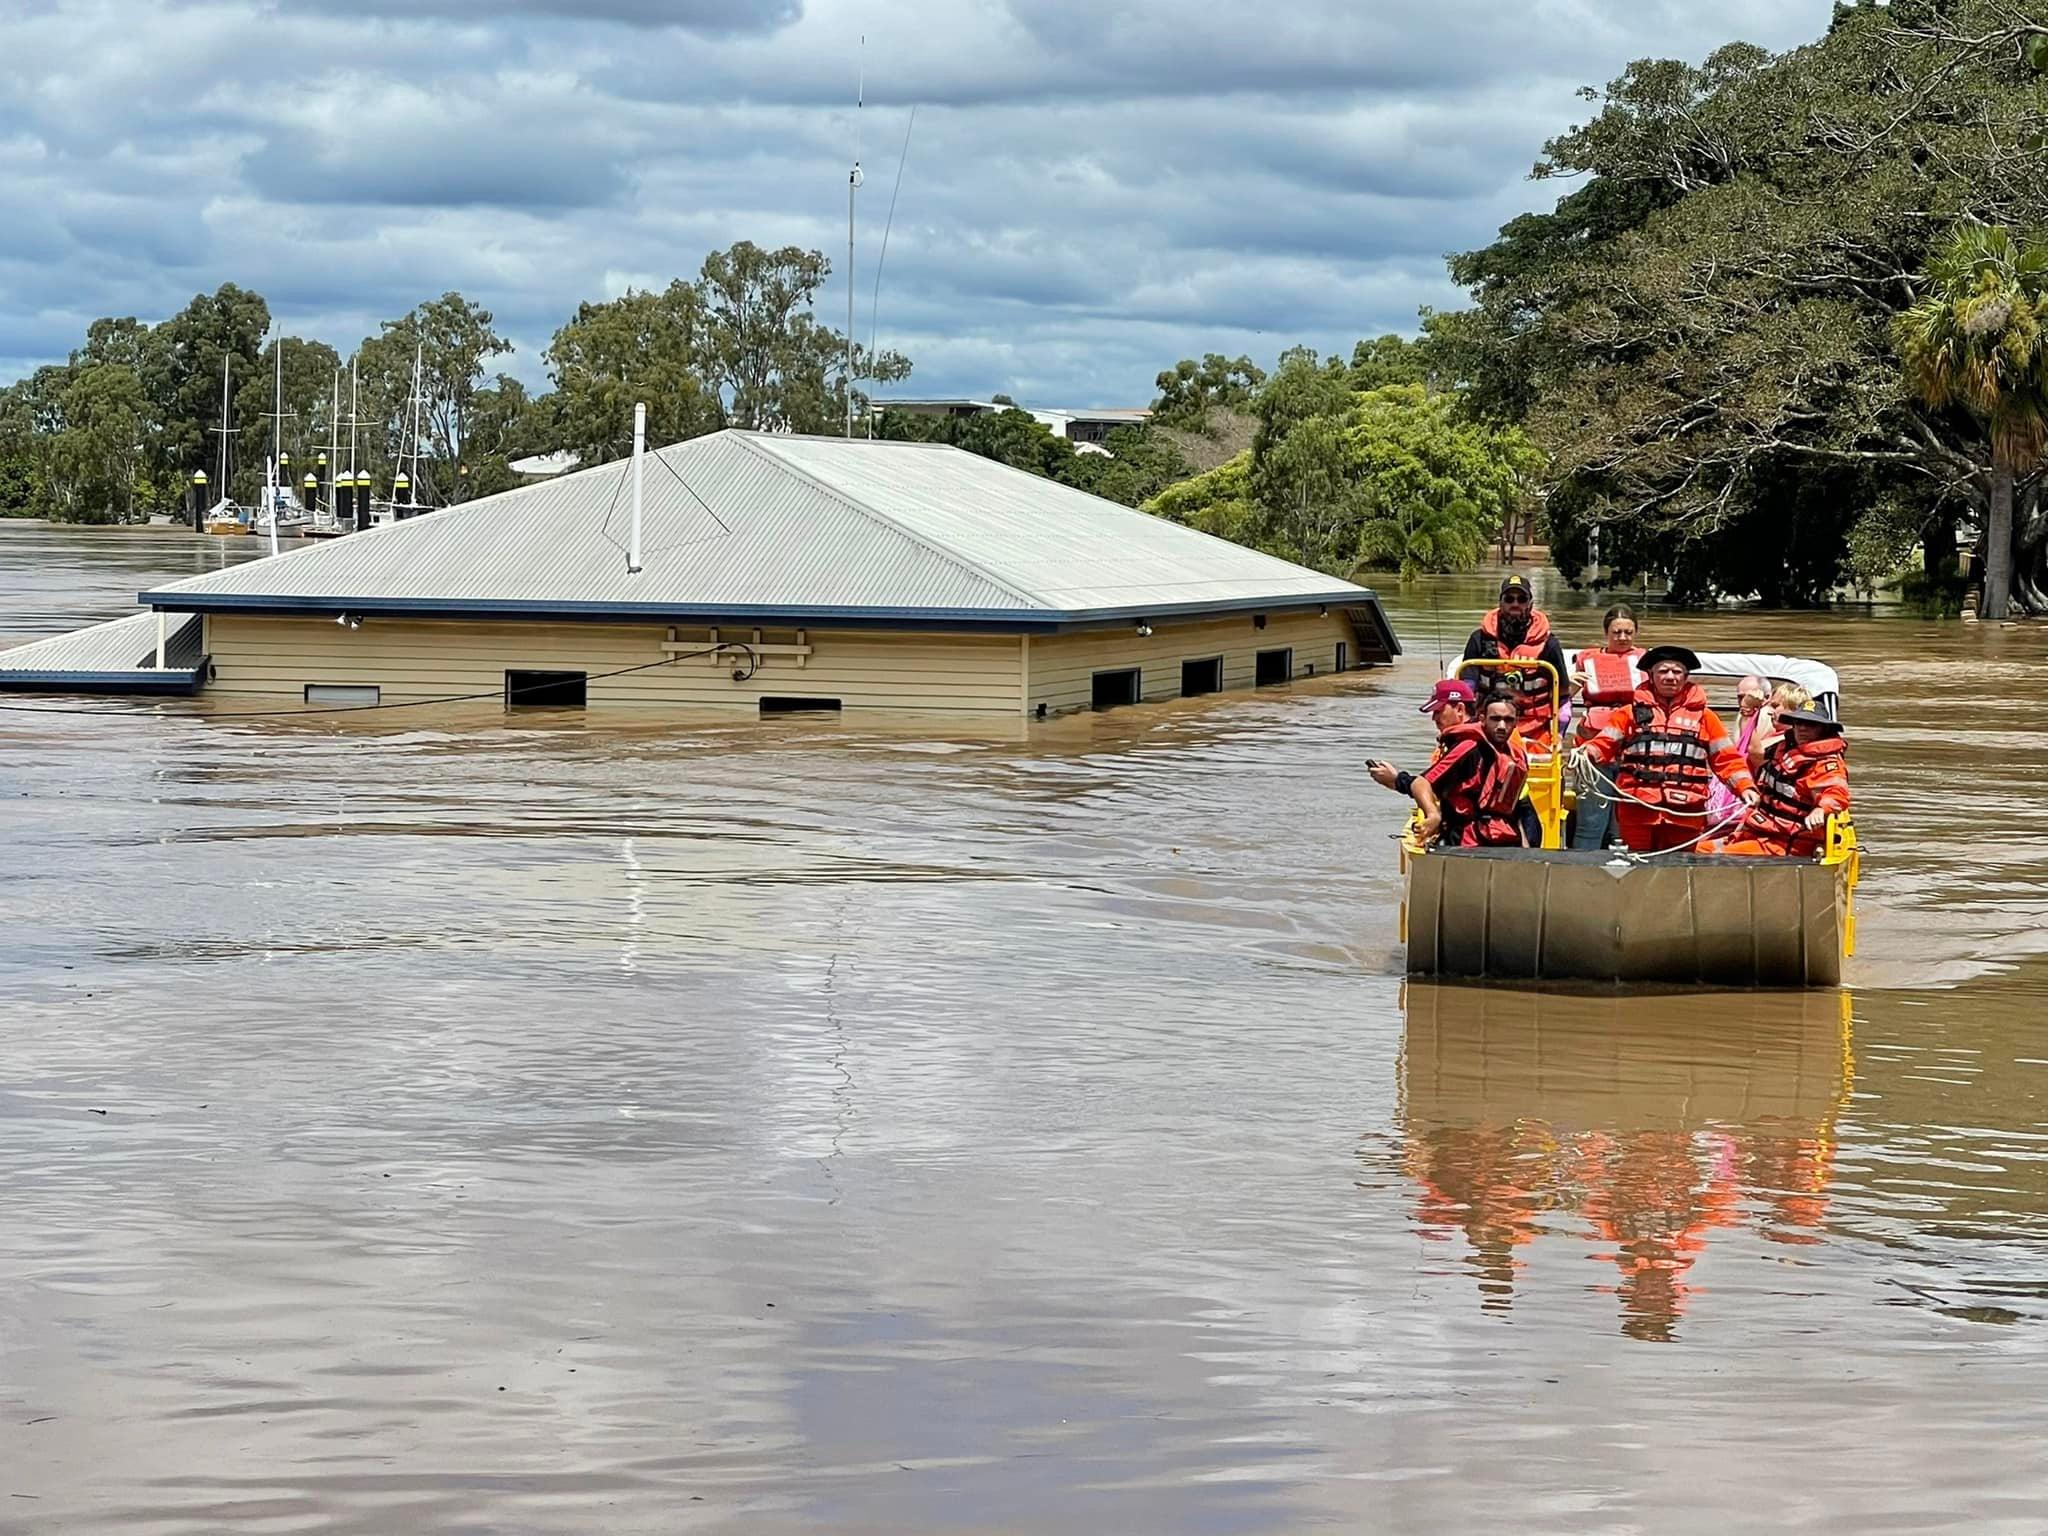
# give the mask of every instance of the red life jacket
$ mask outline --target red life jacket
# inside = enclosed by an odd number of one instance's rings
[[[1707,742],[1703,735],[1708,699],[1703,687],[1693,682],[1667,710],[1647,685],[1636,691],[1627,724],[1631,727],[1618,755],[1616,778],[1619,787],[1641,800],[1678,808],[1696,808],[1704,804],[1716,779]]]
[[[1591,648],[1577,653],[1573,660],[1573,669],[1586,677],[1583,699],[1587,707],[1575,717],[1577,733],[1583,739],[1596,735],[1610,723],[1618,706],[1629,705],[1642,682],[1637,664],[1646,652],[1638,646],[1625,654],[1611,652],[1603,648]]]
[[[1518,709],[1517,733],[1527,736],[1544,736],[1554,732],[1556,711],[1552,707],[1553,678],[1541,666],[1522,669],[1504,668],[1486,670],[1512,690]],[[1527,631],[1521,641],[1511,647],[1503,643],[1499,631],[1499,609],[1486,611],[1478,628],[1492,643],[1494,655],[1501,659],[1540,660],[1552,634],[1548,617],[1539,610],[1532,610]],[[1568,679],[1560,678],[1554,681],[1560,693],[1568,686]]]
[[[1479,749],[1481,766],[1479,773],[1469,776],[1446,797],[1443,809],[1447,820],[1463,823],[1484,817],[1515,818],[1527,779],[1529,766],[1527,751],[1519,736],[1510,736],[1507,747],[1497,748],[1485,737],[1483,723],[1469,722],[1442,733],[1441,750],[1448,751],[1461,741],[1474,741]]]
[[[1825,831],[1806,828],[1805,819],[1821,805],[1821,791],[1838,787],[1847,800],[1846,742],[1838,735],[1818,739],[1804,747],[1797,746],[1789,736],[1773,743],[1767,750],[1757,780],[1759,799],[1743,826],[1742,835],[1784,844],[1791,856],[1809,856],[1821,850]]]

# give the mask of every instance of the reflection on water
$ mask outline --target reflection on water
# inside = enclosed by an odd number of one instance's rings
[[[0,718],[0,1529],[61,1533],[767,1531],[1687,1531],[2042,1530],[2048,1454],[2035,1402],[2048,1351],[2048,971],[2048,806],[2035,765],[2048,670],[2030,633],[1716,614],[1684,632],[1829,655],[1843,666],[1869,865],[1847,1026],[1840,996],[1524,994],[1401,985],[1393,849],[1401,803],[1363,780],[1366,754],[1419,759],[1429,730],[1413,706],[1434,660],[1287,689],[983,731],[908,720],[690,721],[429,711],[327,721],[238,719],[206,701]],[[0,529],[0,632],[99,616],[212,550],[169,534],[74,592],[93,535]],[[1958,837],[1958,784],[2002,838]],[[1427,637],[1427,590],[1399,595],[1405,635]],[[2008,692],[1995,715],[1977,704],[1989,672]]]
[[[1435,1240],[1462,1240],[1483,1308],[1507,1311],[1538,1240],[1578,1243],[1581,1255],[1613,1268],[1595,1287],[1617,1295],[1624,1334],[1669,1342],[1694,1296],[1694,1265],[1718,1229],[1749,1228],[1773,1242],[1810,1246],[1826,1219],[1839,1116],[1855,1078],[1849,997],[1835,992],[1664,997],[1528,993],[1410,983],[1402,1061],[1403,1170],[1417,1185],[1416,1221]]]

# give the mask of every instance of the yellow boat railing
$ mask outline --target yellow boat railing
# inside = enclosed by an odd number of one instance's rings
[[[1855,918],[1854,895],[1860,876],[1860,849],[1852,817],[1846,814],[1836,815],[1831,814],[1826,822],[1825,838],[1820,862],[1826,866],[1844,866],[1846,889],[1843,919],[1844,956],[1853,955],[1855,948]]]

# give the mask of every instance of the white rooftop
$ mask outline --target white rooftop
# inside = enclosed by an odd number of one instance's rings
[[[1320,603],[1378,606],[1368,590],[946,445],[722,432],[651,452],[644,466],[643,570],[627,571],[632,463],[607,464],[283,555],[184,580],[142,594],[143,602],[175,610],[344,611],[699,618],[948,622],[1027,629],[1095,619]]]

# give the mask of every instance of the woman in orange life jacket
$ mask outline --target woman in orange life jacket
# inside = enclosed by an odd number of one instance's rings
[[[1599,733],[1573,753],[1614,767],[1619,801],[1614,810],[1625,846],[1637,853],[1672,851],[1691,845],[1710,829],[1704,815],[1712,783],[1718,776],[1749,806],[1758,799],[1754,781],[1721,718],[1709,707],[1704,689],[1690,680],[1699,660],[1688,648],[1666,645],[1648,650],[1639,662],[1647,682]]]
[[[1637,616],[1627,604],[1618,604],[1607,611],[1603,625],[1604,645],[1579,652],[1573,659],[1572,678],[1584,706],[1575,714],[1574,727],[1579,744],[1584,744],[1610,723],[1617,710],[1630,705],[1642,680],[1638,664],[1644,652],[1637,642]],[[1594,770],[1600,788],[1580,796],[1574,815],[1570,847],[1597,850],[1606,846],[1613,826],[1613,779],[1611,771],[1603,766]]]
[[[1420,840],[1455,846],[1523,846],[1524,838],[1515,816],[1528,772],[1527,754],[1515,732],[1517,715],[1512,699],[1490,699],[1482,722],[1470,721],[1473,693],[1469,684],[1456,679],[1439,681],[1421,710],[1434,716],[1439,729],[1438,750],[1429,768],[1419,775],[1397,771],[1389,762],[1370,761],[1367,768],[1376,782],[1412,797],[1423,812]]]
[[[1815,711],[1782,710],[1776,718],[1787,734],[1767,748],[1758,780],[1759,798],[1730,838],[1701,845],[1700,852],[1742,856],[1811,858],[1822,851],[1828,815],[1846,815],[1850,809],[1850,793],[1845,760],[1847,748],[1840,725]]]
[[[1534,607],[1532,585],[1526,577],[1512,573],[1501,582],[1498,606],[1485,615],[1466,643],[1462,659],[1512,659],[1547,662],[1555,671],[1555,685],[1562,700],[1570,685],[1564,654],[1546,615]],[[1535,748],[1554,740],[1559,723],[1552,707],[1553,676],[1535,665],[1524,669],[1478,668],[1459,674],[1472,683],[1480,696],[1506,688],[1518,705],[1517,732]]]

